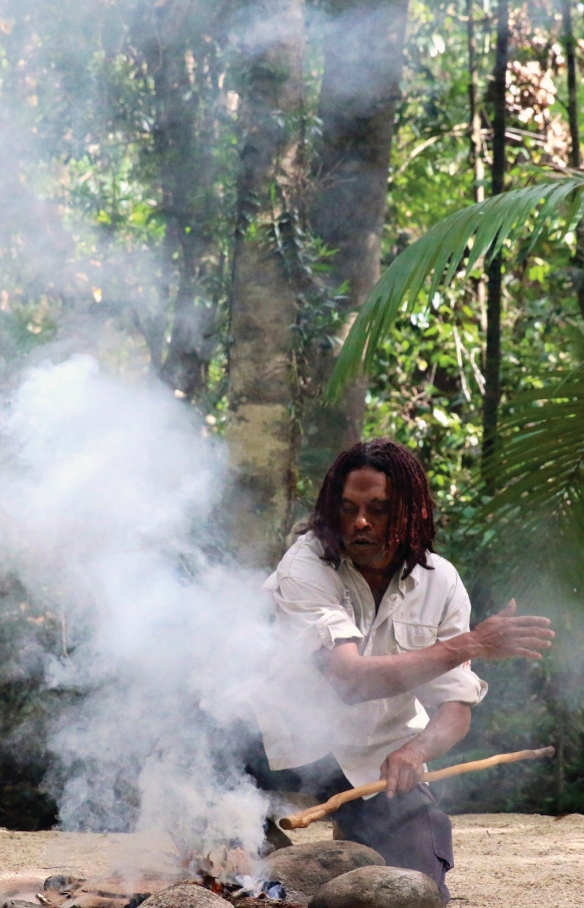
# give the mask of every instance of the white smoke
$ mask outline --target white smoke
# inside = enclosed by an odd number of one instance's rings
[[[235,753],[239,742],[229,740],[230,723],[247,709],[245,693],[266,658],[269,636],[260,576],[211,561],[224,466],[222,446],[204,440],[191,412],[159,384],[124,384],[102,373],[94,359],[78,355],[58,365],[45,364],[32,371],[3,408],[0,429],[0,555],[3,571],[18,576],[34,600],[51,612],[62,633],[58,650],[42,653],[33,645],[20,653],[20,677],[42,665],[44,683],[65,705],[56,717],[49,745],[57,760],[47,784],[59,800],[60,821],[66,829],[118,830],[170,826],[201,851],[234,839],[252,852],[260,842],[266,800],[239,770]],[[118,25],[131,20],[132,1],[110,8],[90,0],[81,4],[33,3],[34,28],[48,40],[27,43],[24,73],[39,74],[37,99],[26,104],[8,77],[2,92],[0,116],[6,128],[0,146],[2,181],[0,244],[4,257],[6,306],[15,303],[24,273],[34,301],[40,288],[65,304],[55,308],[56,340],[51,349],[61,361],[68,352],[93,351],[120,371],[145,371],[148,353],[144,342],[115,321],[131,313],[145,324],[158,310],[159,250],[154,239],[135,238],[132,251],[95,225],[93,208],[100,199],[101,162],[90,151],[86,174],[71,168],[71,195],[63,194],[62,167],[71,154],[80,168],[88,135],[95,147],[124,147],[125,132],[101,132],[93,118],[105,101],[95,53],[117,53],[124,39]],[[302,33],[301,6],[257,3],[225,25],[249,60]],[[317,44],[333,25],[351,36],[365,15],[375,35],[379,11],[352,6],[340,17],[330,17],[322,6],[305,14],[310,40]],[[345,67],[343,85],[361,100],[370,96],[375,74],[358,57],[366,43],[355,37],[350,75]],[[55,148],[46,138],[62,121],[71,135]],[[18,364],[16,346],[6,351],[6,381]],[[130,186],[149,205],[151,186]],[[197,7],[203,24],[213,0],[201,0]],[[55,42],[58,32],[59,60],[48,59]],[[301,703],[304,693],[296,688],[289,696]],[[47,347],[38,347],[35,356],[46,356]]]
[[[337,62],[332,85],[329,79],[329,92],[332,88],[339,104],[348,104],[352,110],[369,111],[376,102],[386,100],[388,77],[399,81],[402,61],[401,53],[388,58],[389,35],[398,27],[404,13],[397,6],[389,14],[386,0],[370,3],[359,3],[308,5],[298,4],[293,1],[283,3],[272,0],[257,0],[232,16],[231,29],[235,43],[248,60],[267,55],[287,42],[307,40],[320,54],[324,45],[333,48],[342,56],[342,63]]]
[[[58,365],[45,364],[32,371],[4,408],[0,430],[0,556],[4,565],[19,576],[30,593],[48,603],[62,626],[62,650],[46,656],[45,683],[69,699],[49,742],[58,762],[49,782],[59,794],[60,821],[65,829],[103,831],[158,827],[179,830],[190,847],[204,853],[219,844],[235,840],[252,853],[261,843],[266,801],[232,757],[239,742],[229,740],[229,723],[244,711],[246,690],[264,658],[269,639],[260,576],[210,562],[202,550],[215,524],[222,479],[222,449],[204,437],[191,412],[160,384],[128,385],[102,373],[91,356],[78,356]]]

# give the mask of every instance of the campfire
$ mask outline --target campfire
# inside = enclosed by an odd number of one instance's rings
[[[203,887],[235,905],[247,908],[275,906],[279,908],[300,908],[293,902],[287,901],[285,889],[279,881],[262,879],[255,873],[258,863],[239,847],[218,846],[203,856],[188,848],[186,842],[176,835],[170,834],[176,849],[175,853],[165,855],[173,868],[167,873],[159,872],[141,875],[137,882],[133,882],[130,890],[121,874],[97,882],[62,874],[56,874],[45,879],[42,890],[35,894],[36,902],[27,902],[21,898],[11,899],[12,908],[64,908],[137,908],[152,895],[179,884],[189,884]]]
[[[251,908],[256,905],[266,906],[273,904],[283,908],[296,908],[295,903],[287,902],[284,887],[277,881],[256,881],[252,876],[236,874],[228,879],[223,872],[221,878],[202,870],[194,875],[186,877],[151,878],[141,880],[135,891],[127,892],[121,878],[111,878],[93,886],[85,880],[58,875],[49,877],[44,882],[43,891],[36,894],[37,904],[46,908],[136,908],[153,894],[179,883],[198,885],[218,895],[235,905],[245,905]],[[21,908],[30,903],[22,901]]]
[[[46,878],[41,891],[30,890],[30,878],[4,892],[8,900],[0,908],[125,908],[137,908],[150,897],[166,890],[170,895],[174,887],[201,887],[240,908],[301,908],[300,904],[287,897],[298,898],[305,891],[301,883],[298,887],[277,859],[270,858],[263,867],[272,866],[262,878],[261,856],[254,858],[240,847],[217,846],[205,854],[192,848],[187,839],[168,831],[175,850],[172,854],[157,851],[158,856],[164,856],[167,862],[162,871],[146,873],[130,886],[122,875],[95,882],[60,874]],[[335,856],[332,865],[330,853],[315,859],[310,886],[314,891],[316,878],[319,885],[369,864],[384,864],[383,858],[364,846],[347,841],[348,854]],[[385,783],[380,781],[333,796],[329,801],[280,820],[281,827],[291,829],[304,827],[338,809],[340,803],[381,790]],[[449,767],[424,775],[429,780],[490,768],[500,764],[551,756],[554,752],[553,746],[542,749],[495,755],[489,758]],[[368,855],[361,854],[356,865],[350,851],[355,849],[364,850]],[[270,878],[269,873],[276,875],[281,873],[289,889],[289,895],[281,880]],[[311,858],[303,854],[301,867],[303,872]],[[173,906],[172,897],[164,903]],[[296,852],[307,847],[299,845]],[[181,904],[178,893],[176,905]],[[335,874],[330,872],[334,864]],[[153,899],[152,908],[157,908]]]
[[[176,863],[182,879],[202,886],[232,902],[244,899],[248,905],[251,900],[264,902],[271,901],[282,903],[286,898],[286,892],[279,881],[257,879],[254,873],[254,863],[248,854],[239,847],[228,849],[225,845],[214,848],[204,857],[197,853],[188,849],[186,841],[169,832],[179,855],[169,855],[170,860]]]

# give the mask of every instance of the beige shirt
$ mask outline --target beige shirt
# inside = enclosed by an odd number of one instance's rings
[[[271,670],[255,700],[255,708],[271,769],[283,769],[304,765],[332,753],[353,786],[376,781],[385,757],[421,732],[429,720],[424,707],[435,707],[452,700],[474,705],[484,697],[488,686],[473,673],[469,664],[459,666],[413,692],[353,705],[345,705],[316,667],[312,656],[322,647],[333,648],[338,640],[356,639],[362,655],[394,654],[423,648],[469,631],[470,604],[468,595],[453,565],[436,554],[429,554],[428,561],[434,571],[417,566],[404,582],[401,571],[394,575],[376,613],[374,600],[369,586],[348,557],[343,557],[338,570],[322,561],[322,546],[312,533],[306,533],[288,551],[265,585],[274,596],[276,645]]]

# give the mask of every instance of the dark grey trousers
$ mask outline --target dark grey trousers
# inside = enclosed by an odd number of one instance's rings
[[[367,800],[358,799],[344,805],[332,815],[346,839],[371,847],[384,857],[387,865],[422,871],[437,883],[446,905],[450,898],[444,875],[454,866],[451,824],[448,816],[439,809],[427,785],[419,785],[405,796],[390,799],[383,793]],[[260,737],[248,741],[243,755],[246,771],[255,778],[260,789],[276,791],[293,791],[312,795],[322,802],[335,794],[352,788],[335,759],[330,755],[314,763],[288,770],[271,771]]]
[[[421,871],[434,880],[438,886],[445,904],[449,901],[450,895],[445,883],[445,874],[454,866],[451,820],[437,806],[427,785],[419,785],[406,795],[389,798],[383,793],[366,800],[361,798],[343,805],[332,815],[347,839],[373,847],[385,860],[387,865]]]

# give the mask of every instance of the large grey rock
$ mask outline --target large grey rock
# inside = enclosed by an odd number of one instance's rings
[[[355,869],[375,865],[383,866],[386,862],[377,852],[366,846],[347,841],[331,841],[310,843],[295,845],[277,851],[264,860],[261,873],[263,879],[278,881],[283,885],[286,891],[286,900],[305,905],[321,886],[339,876]]]
[[[231,905],[224,899],[201,886],[190,883],[181,883],[162,890],[152,895],[141,904],[140,908],[220,908]]]
[[[417,871],[391,867],[368,866],[357,869],[339,876],[323,885],[309,903],[309,908],[443,908],[443,902],[437,884],[426,875]]]

